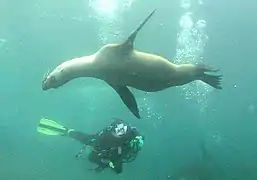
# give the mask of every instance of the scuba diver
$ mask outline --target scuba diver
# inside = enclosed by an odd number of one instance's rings
[[[98,165],[97,167],[93,169],[97,172],[102,172],[106,168],[110,168],[114,170],[117,174],[122,173],[123,169],[123,163],[128,163],[134,160],[141,149],[143,145],[144,139],[140,134],[136,128],[130,126],[125,122],[123,120],[117,119],[109,126],[105,128],[99,132],[95,134],[88,134],[68,128],[52,120],[50,120],[42,117],[37,128],[38,132],[48,135],[57,135],[69,137],[74,139],[85,145],[75,157],[80,157],[83,153],[86,147],[89,146],[93,149],[88,156],[89,161]]]

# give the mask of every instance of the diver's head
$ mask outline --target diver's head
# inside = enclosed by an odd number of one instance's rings
[[[54,88],[54,89],[58,88],[68,82],[70,78],[69,77],[69,73],[65,68],[64,64],[61,64],[53,70],[50,74],[46,74],[42,82],[42,90],[45,91]]]
[[[122,123],[120,123],[116,125],[113,129],[113,135],[117,137],[121,137],[125,135],[126,134],[128,130],[128,126]]]

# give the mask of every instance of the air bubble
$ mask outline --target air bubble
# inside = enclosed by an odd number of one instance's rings
[[[249,113],[254,114],[256,110],[256,107],[252,104],[250,104],[248,108]]]
[[[4,39],[0,39],[0,48],[4,46],[6,42],[6,40]]]
[[[208,39],[208,36],[205,31],[206,25],[206,21],[202,19],[194,21],[194,15],[189,8],[191,8],[194,2],[197,5],[201,4],[205,2],[204,0],[190,1],[192,0],[180,0],[181,6],[186,12],[183,13],[179,22],[180,27],[181,31],[178,33],[176,54],[175,61],[177,63],[194,63],[198,62],[202,63],[203,61],[202,55],[204,52],[204,48],[206,43]],[[196,82],[185,85],[182,89],[182,93],[186,100],[194,100],[198,104],[202,105],[201,111],[207,107],[207,96],[211,89],[211,87],[204,83],[200,81],[196,81]]]
[[[191,29],[193,25],[193,22],[191,17],[189,16],[191,15],[186,14],[182,16],[180,22],[180,24],[181,28],[186,29]]]
[[[181,3],[181,7],[185,9],[189,9],[191,6],[191,1],[189,0],[182,0]]]
[[[204,20],[198,20],[196,24],[196,27],[199,29],[204,29],[206,26],[206,21]]]

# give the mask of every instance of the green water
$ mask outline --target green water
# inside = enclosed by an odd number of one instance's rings
[[[0,91],[0,180],[58,180],[164,180],[168,179],[203,180],[252,180],[257,179],[257,145],[257,85],[256,81],[257,59],[256,49],[257,43],[256,3],[244,1],[203,1],[202,5],[197,1],[190,0],[191,6],[181,6],[181,0],[164,0],[160,1],[152,0],[108,0],[74,1],[24,0],[20,1],[8,0],[0,0],[0,57],[1,67],[0,76],[2,81]],[[135,43],[136,49],[161,55],[177,63],[190,62],[203,62],[220,70],[224,77],[222,82],[223,90],[215,90],[198,81],[182,87],[171,88],[157,93],[147,93],[132,89],[139,104],[142,120],[136,119],[124,105],[115,92],[100,80],[90,79],[78,79],[56,90],[42,92],[41,82],[45,73],[53,69],[60,63],[71,58],[88,55],[95,52],[104,44],[122,42],[139,22],[154,8],[157,8],[156,14],[140,33]],[[82,159],[75,158],[82,145],[68,138],[53,136],[49,137],[37,133],[36,128],[41,117],[47,117],[58,121],[70,127],[89,133],[95,133],[111,123],[113,117],[121,118],[135,126],[146,136],[145,145],[136,160],[129,164],[124,165],[124,172],[118,176],[109,170],[99,174],[87,170],[95,166],[87,161],[86,153]],[[207,150],[207,157],[202,159],[201,142]],[[202,25],[200,30],[196,26],[198,21]],[[190,18],[183,16],[190,13]]]

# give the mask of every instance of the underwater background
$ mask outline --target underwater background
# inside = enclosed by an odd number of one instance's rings
[[[105,180],[164,180],[168,179],[181,180],[252,180],[257,179],[257,81],[257,34],[257,14],[255,1],[193,0],[78,0],[73,1],[49,0],[0,0],[0,76],[2,81],[0,91],[0,180]],[[56,90],[42,92],[41,83],[45,73],[64,61],[76,57],[85,56],[93,53],[104,44],[122,42],[139,23],[156,7],[156,13],[140,32],[135,42],[135,48],[142,51],[159,54],[176,63],[201,62],[219,69],[223,75],[222,90],[216,90],[199,81],[180,87],[171,88],[157,93],[147,93],[132,89],[139,104],[142,119],[138,120],[125,106],[115,92],[102,81],[88,78],[75,80]],[[80,159],[74,158],[83,145],[75,141],[64,137],[43,135],[38,133],[36,128],[41,117],[47,117],[67,126],[89,133],[95,133],[111,123],[114,117],[123,119],[139,129],[146,138],[143,148],[134,162],[124,165],[124,173],[117,175],[109,170],[99,174],[87,170],[95,166],[87,161],[86,154]],[[207,156],[203,156],[203,146],[207,152]]]

